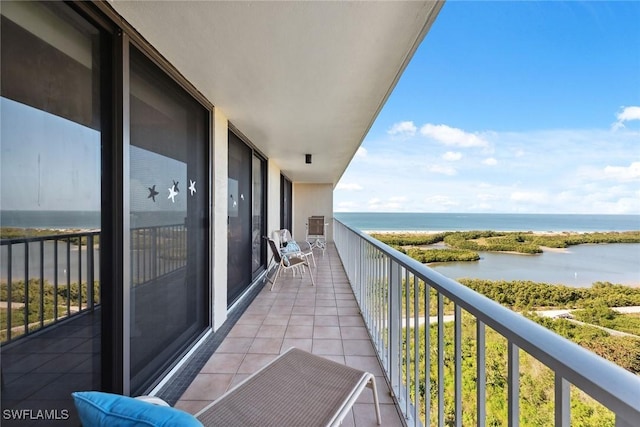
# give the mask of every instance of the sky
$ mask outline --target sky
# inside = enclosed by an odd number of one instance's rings
[[[433,212],[506,213],[640,214],[640,1],[522,1],[447,1],[333,192],[335,212]]]

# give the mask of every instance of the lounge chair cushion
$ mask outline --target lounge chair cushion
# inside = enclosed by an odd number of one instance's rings
[[[116,394],[92,391],[72,393],[74,400],[82,425],[86,427],[118,426],[127,427],[131,426],[140,427],[158,427],[181,426],[188,427],[195,426],[202,427],[201,423],[192,415],[177,409],[165,406],[160,406],[141,400]]]

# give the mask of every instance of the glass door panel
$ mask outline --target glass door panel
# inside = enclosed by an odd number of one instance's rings
[[[208,126],[207,111],[141,53],[131,48],[130,97],[131,120],[130,137],[130,237],[131,281],[130,296],[131,312],[130,336],[131,392],[143,392],[153,381],[208,325],[208,250],[209,246],[208,205]]]
[[[252,236],[253,230],[252,215],[252,150],[234,134],[229,131],[229,144],[228,191],[229,195],[228,206],[228,269],[227,304],[231,305],[251,283],[252,275]]]
[[[0,113],[2,154],[0,158],[0,186],[2,238],[0,248],[0,337],[2,425],[24,425],[25,421],[5,416],[13,410],[45,411],[59,420],[33,421],[51,425],[79,425],[71,396],[71,391],[101,389],[101,332],[102,312],[110,308],[102,306],[99,274],[101,219],[101,161],[103,118],[100,107],[102,90],[101,77],[103,64],[100,47],[107,37],[63,3],[1,2],[1,84]]]

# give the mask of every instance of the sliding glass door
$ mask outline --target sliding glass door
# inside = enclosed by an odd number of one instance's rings
[[[280,176],[281,189],[280,218],[280,229],[286,229],[292,232],[292,184],[290,180],[283,175]]]
[[[265,202],[266,170],[265,161],[236,136],[233,132],[229,132],[228,225],[228,271],[227,302],[230,306],[243,292],[250,285],[252,281],[264,268],[266,256],[266,245],[262,238],[265,234]]]
[[[208,112],[140,52],[132,47],[130,57],[130,246],[131,273],[130,284],[130,342],[131,390],[140,392],[149,386],[149,381],[170,364],[208,325],[209,196],[208,173]]]

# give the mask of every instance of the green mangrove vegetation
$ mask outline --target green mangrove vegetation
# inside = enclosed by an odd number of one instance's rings
[[[410,247],[414,254],[440,249],[425,248],[425,246],[443,243],[449,248],[465,251],[481,251],[512,252],[526,254],[533,254],[542,253],[545,247],[552,248],[565,248],[573,245],[584,244],[629,243],[640,243],[640,231],[610,232],[580,233],[556,233],[544,234],[529,232],[464,231],[458,232],[426,233],[371,233],[371,236],[397,249],[406,250]],[[438,261],[424,261],[427,262],[469,261],[467,252],[460,252],[455,256]],[[427,254],[424,259],[430,259]]]
[[[552,371],[527,353],[520,351],[520,425],[525,427],[552,426],[554,422],[554,375]],[[486,346],[486,426],[504,426],[507,419],[507,340],[488,327],[485,334]],[[604,331],[591,327],[572,324],[566,320],[539,319],[551,329],[593,350],[602,348],[604,356],[624,355],[615,362],[638,372],[637,360],[633,359],[633,351],[638,355],[640,340],[620,340],[616,337],[611,337]],[[462,332],[462,425],[477,425],[476,398],[476,324],[472,316],[463,315]],[[607,409],[576,388],[572,387],[571,398],[571,425],[583,427],[613,427],[615,423],[614,415]],[[437,359],[437,328],[434,324],[429,329],[431,344],[429,348],[430,363],[429,368],[430,376],[428,380],[422,367],[418,379],[418,405],[423,424],[426,420],[425,399],[428,393],[430,399],[429,412],[431,426],[436,424],[438,414]],[[444,425],[454,425],[455,420],[454,399],[454,346],[453,323],[446,323],[444,327]],[[425,326],[419,328],[419,366],[423,367],[425,363]],[[416,360],[411,359],[408,368],[413,372]],[[414,381],[410,385],[410,393],[414,399]],[[414,334],[413,328],[405,333]]]
[[[30,331],[40,328],[40,319],[42,318],[45,324],[55,321],[56,307],[58,317],[66,315],[78,309],[81,304],[84,309],[88,303],[87,282],[82,282],[79,286],[77,282],[60,284],[55,285],[46,280],[41,284],[40,279],[30,279],[26,288],[23,280],[13,281],[10,289],[11,311],[8,310],[9,288],[6,282],[0,283],[0,336],[0,341],[5,341],[7,338],[8,316],[11,312],[11,324],[13,337],[23,334],[26,316]],[[93,283],[93,301],[97,304],[100,298],[100,289],[98,280]],[[26,314],[25,306],[29,310]]]
[[[0,227],[0,239],[14,239],[40,237],[51,237],[55,236],[58,237],[67,234],[73,234],[82,233],[84,230],[76,230],[66,229],[62,230],[50,229],[22,228],[6,227]],[[79,237],[75,236],[68,239],[74,246],[87,246],[87,237],[85,236]],[[98,234],[93,237],[93,244],[98,246],[100,237]]]
[[[637,375],[640,375],[640,315],[618,313],[608,307],[640,305],[640,288],[597,282],[590,288],[579,288],[526,281],[495,281],[465,278],[461,283],[510,308],[521,312],[533,321]],[[554,418],[554,376],[552,371],[527,353],[520,351],[520,425],[525,426],[552,426]],[[507,417],[507,343],[505,338],[487,326],[486,331],[486,426],[503,426]],[[463,311],[462,359],[463,425],[476,425],[476,322],[473,316]],[[422,421],[426,421],[425,400],[427,393],[430,399],[429,412],[432,426],[437,418],[437,325],[433,324],[428,331],[431,342],[429,349],[430,363],[428,380],[424,370],[426,346],[424,325],[418,328],[419,377],[418,382],[418,400]],[[579,390],[572,387],[571,398],[571,425],[586,427],[615,426],[615,420],[613,413]],[[444,350],[445,425],[452,425],[455,419],[454,404],[454,323],[445,323]],[[425,282],[413,279],[403,282],[403,305],[408,303],[411,314],[417,306],[421,314],[427,312],[425,305]],[[639,336],[616,336],[589,324],[579,324],[570,319],[542,317],[535,314],[533,309],[554,308],[579,309],[571,313],[577,320]],[[431,317],[437,315],[438,294],[430,287],[428,313]],[[444,314],[453,314],[454,303],[443,297]],[[407,361],[411,373],[415,372],[415,359]],[[407,328],[402,333],[414,334],[413,328]],[[415,384],[412,379],[410,386],[412,397]]]

